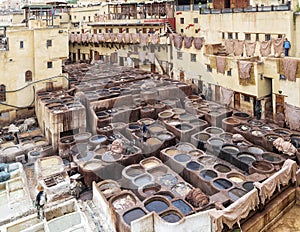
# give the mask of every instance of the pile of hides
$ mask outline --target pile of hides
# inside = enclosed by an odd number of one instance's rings
[[[285,118],[288,125],[291,130],[298,130],[300,127],[300,108],[297,107],[289,104],[287,103],[285,103]]]
[[[184,36],[184,47],[186,48],[190,48],[192,45],[193,37]]]
[[[249,57],[253,56],[255,52],[256,46],[256,42],[246,41],[245,40],[245,45],[246,55]]]
[[[240,40],[234,40],[233,47],[234,45],[234,55],[237,56],[241,56],[243,52],[244,46],[244,41]]]
[[[232,39],[228,39],[224,41],[226,42],[225,43],[226,51],[228,54],[232,54],[234,51],[234,41]]]
[[[204,38],[202,37],[194,37],[194,46],[197,50],[201,50],[201,49],[203,46],[204,42]]]
[[[199,188],[195,188],[195,189],[190,190],[186,197],[186,199],[189,203],[195,207],[202,207],[208,204],[209,203],[209,199]]]
[[[182,39],[183,41],[182,36],[176,34],[175,33],[173,37],[174,41],[174,47],[177,49],[181,49],[182,47]]]
[[[270,55],[271,53],[271,47],[272,41],[270,40],[268,41],[262,41],[260,45],[260,50],[261,56],[266,57]]]
[[[286,154],[290,156],[293,156],[297,151],[297,150],[289,141],[285,141],[284,139],[279,137],[278,139],[277,137],[277,139],[273,141],[273,144],[276,149],[284,154]]]
[[[220,73],[224,74],[226,69],[226,63],[227,65],[226,58],[225,56],[216,56],[216,62],[217,72]]]
[[[299,60],[288,57],[286,57],[282,59],[282,66],[283,72],[286,78],[290,81],[296,81],[296,77],[298,66],[298,61]]]

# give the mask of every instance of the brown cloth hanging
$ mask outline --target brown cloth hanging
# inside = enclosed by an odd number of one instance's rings
[[[124,42],[126,43],[130,43],[131,41],[131,37],[129,33],[125,33],[124,36]]]
[[[75,34],[70,33],[72,34],[69,35],[69,39],[71,43],[74,43],[76,38]]]
[[[288,57],[284,57],[282,60],[282,66],[283,72],[286,78],[290,81],[296,81],[296,77],[298,66],[298,61],[299,60]]]
[[[225,45],[227,54],[232,54],[234,51],[234,41],[231,39],[226,39],[225,41]]]
[[[97,34],[93,34],[92,39],[93,44],[94,43],[98,43],[99,41],[98,42],[98,38]]]
[[[285,118],[288,125],[291,130],[295,130],[300,129],[300,108],[297,107],[289,104],[287,103],[285,103]]]
[[[140,36],[140,43],[143,47],[143,45],[147,45],[148,43],[148,34],[144,33],[141,33]]]
[[[118,33],[117,36],[117,41],[118,43],[122,43],[123,42],[124,34],[122,33]]]
[[[186,48],[190,48],[192,45],[193,37],[184,36],[184,47]]]
[[[104,36],[104,40],[105,42],[109,42],[110,40],[110,33],[105,33],[103,34]]]
[[[182,47],[182,40],[183,42],[182,36],[175,34],[174,35],[174,47],[177,49],[181,49]]]
[[[224,74],[226,69],[227,61],[226,57],[224,56],[216,56],[216,62],[217,72],[220,73]]]
[[[87,35],[86,34],[82,34],[82,35],[81,39],[83,43],[87,42]]]
[[[241,56],[243,52],[244,45],[244,41],[242,40],[235,40],[237,39],[233,40],[234,54],[236,56]]]
[[[139,41],[140,35],[136,33],[131,33],[131,35],[132,43],[137,44],[135,43],[139,43]]]
[[[150,34],[150,40],[152,44],[157,44],[159,39],[159,35],[157,34]]]
[[[201,50],[201,49],[203,46],[204,42],[204,38],[202,37],[194,37],[194,46],[197,50]]]
[[[254,56],[255,51],[256,47],[256,42],[249,41],[245,41],[245,44],[246,56],[250,57]]]
[[[270,55],[271,53],[271,47],[272,41],[270,40],[268,41],[262,41],[260,45],[260,50],[261,56],[266,57]]]
[[[274,53],[275,57],[281,57],[281,54],[285,53],[284,52],[283,44],[284,42],[284,37],[281,38],[273,39],[272,40],[273,47],[274,49]]]
[[[221,93],[222,97],[221,99],[221,103],[227,106],[229,106],[231,102],[233,94],[233,90],[222,87],[221,88]]]
[[[110,33],[110,38],[111,42],[115,42],[116,38],[117,38],[117,34],[115,33]]]
[[[76,34],[75,40],[78,44],[82,42],[82,35],[80,34]]]
[[[104,41],[104,37],[103,33],[99,33],[97,34],[98,42],[104,42],[105,40]]]
[[[248,61],[238,61],[239,78],[242,79],[250,79],[250,71],[252,67],[252,62]]]
[[[87,32],[87,41],[88,43],[92,42],[92,39],[93,35],[89,32]]]

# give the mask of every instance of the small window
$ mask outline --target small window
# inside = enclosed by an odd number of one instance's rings
[[[286,80],[286,76],[285,76],[281,74],[280,73],[279,79],[282,80]]]
[[[83,21],[87,20],[86,19],[85,15],[84,17],[83,15]]]
[[[6,86],[4,85],[0,85],[0,102],[5,102],[6,100]]]
[[[244,95],[243,96],[245,102],[250,102],[251,99],[250,96]]]
[[[184,24],[184,18],[180,18],[180,24]]]
[[[207,65],[207,72],[212,72],[212,69],[210,65]]]
[[[197,34],[198,33],[198,29],[195,29],[195,33]]]
[[[47,62],[47,68],[49,69],[53,67],[53,63],[51,62]]]
[[[251,34],[247,33],[246,35],[245,33],[245,40],[251,40]]]
[[[228,39],[233,39],[233,33],[228,33]]]
[[[88,22],[91,22],[91,18],[92,17],[88,16]]]
[[[278,38],[282,38],[282,34],[278,34]]]
[[[235,38],[238,39],[238,33],[235,33]]]
[[[265,41],[269,41],[271,38],[270,34],[266,34],[265,37]]]
[[[178,60],[182,60],[182,52],[177,52],[177,58]]]
[[[47,43],[46,44],[47,48],[52,46],[52,40],[47,40]]]
[[[25,82],[31,82],[32,80],[32,72],[29,70],[25,72]]]
[[[119,28],[119,33],[122,33],[123,31],[123,29],[121,28]]]
[[[72,20],[72,16],[70,14],[69,18],[70,22]]]
[[[102,33],[102,29],[99,29],[98,32],[101,33]]]
[[[194,23],[198,23],[198,18],[194,18]]]
[[[179,30],[182,32],[180,33],[184,33],[184,29]]]
[[[126,28],[126,33],[129,33],[129,28]]]
[[[24,47],[24,41],[20,41],[20,48],[23,49]]]
[[[76,19],[77,18],[75,14],[74,19]]]
[[[196,62],[196,54],[191,54],[191,62]]]
[[[222,39],[225,39],[225,34],[226,33],[222,32]]]
[[[232,72],[230,68],[227,72],[227,76],[232,76]]]

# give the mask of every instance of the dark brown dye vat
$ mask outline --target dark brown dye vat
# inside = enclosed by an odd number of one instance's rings
[[[235,188],[231,189],[228,193],[229,197],[234,201],[238,200],[240,198],[247,193],[247,192],[241,189],[237,188]]]
[[[131,210],[127,212],[123,215],[123,218],[126,224],[127,223],[129,226],[131,223],[131,222],[146,215],[146,214],[141,208],[137,208],[132,210]]]
[[[214,170],[215,169],[220,172],[222,173],[226,173],[231,171],[231,169],[227,166],[222,164],[218,164],[214,166]]]
[[[288,130],[280,129],[276,129],[272,131],[275,133],[283,136],[287,136],[289,133],[289,131]]]
[[[250,191],[254,188],[253,182],[246,182],[243,184],[243,188],[247,191],[249,192]]]
[[[148,186],[143,188],[143,190],[142,190],[145,195],[149,196],[154,194],[158,192],[161,188],[162,187],[158,185],[156,186]]]
[[[174,206],[178,209],[180,210],[183,215],[186,215],[192,212],[192,208],[184,201],[180,199],[172,202],[173,206]]]
[[[169,207],[164,201],[160,200],[154,200],[152,201],[148,202],[150,203],[145,204],[145,208],[150,212],[155,211],[153,212],[159,213],[165,210]]]
[[[273,169],[273,165],[265,161],[256,161],[252,163],[253,167],[261,171],[266,172],[271,171]]]
[[[169,213],[165,214],[163,217],[162,215],[162,220],[163,218],[166,222],[173,223],[177,222],[182,219],[181,218],[179,215],[178,215],[174,213]]]
[[[185,124],[180,124],[175,126],[177,127],[176,128],[183,131],[189,130],[193,128],[191,125]]]
[[[162,185],[167,186],[171,186],[175,185],[178,181],[177,177],[171,174],[167,174],[163,175],[159,180],[159,183]]]
[[[225,179],[224,179],[220,178],[222,179],[218,179],[214,181],[213,182],[214,186],[218,188],[219,189],[227,189],[231,187],[232,187],[232,183],[229,181]]]
[[[185,154],[179,154],[175,156],[174,155],[174,159],[179,162],[186,162],[191,160],[191,157],[189,155]]]
[[[241,118],[246,118],[250,117],[250,115],[246,113],[242,112],[237,112],[233,114],[235,116]]]
[[[263,159],[271,162],[279,162],[281,161],[280,157],[275,154],[269,153],[265,153],[263,154],[262,155]]]
[[[210,134],[215,134],[213,135],[224,133],[222,132],[224,131],[219,128],[213,127],[209,127],[211,128],[207,128],[206,131],[206,132]]]
[[[189,169],[195,171],[197,171],[203,168],[204,167],[197,162],[193,161],[192,161],[188,163],[187,162],[186,167]]]
[[[210,181],[212,179],[217,177],[217,173],[211,170],[203,170],[201,171],[200,172],[200,176],[206,180]]]

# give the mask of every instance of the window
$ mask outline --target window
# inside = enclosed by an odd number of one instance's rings
[[[198,18],[194,18],[194,23],[198,23]]]
[[[129,28],[126,28],[126,33],[129,33]]]
[[[47,48],[52,46],[52,40],[47,40],[46,45]]]
[[[196,62],[196,54],[191,54],[191,62]]]
[[[184,33],[184,29],[179,30],[182,32],[180,33]]]
[[[83,15],[83,21],[87,20],[86,19],[85,15],[84,17]]]
[[[259,34],[256,34],[256,41],[259,41]]]
[[[47,62],[47,67],[48,69],[53,67],[53,63],[51,62]]]
[[[243,96],[245,102],[250,102],[251,99],[250,96],[244,95]]]
[[[119,28],[119,33],[122,33],[123,31],[123,29],[121,28]]]
[[[269,41],[271,38],[270,34],[265,34],[265,41]]]
[[[102,31],[102,29],[99,29],[98,32],[101,33]]]
[[[177,58],[178,60],[182,60],[182,52],[177,52]]]
[[[282,38],[282,34],[278,34],[278,38]]]
[[[238,33],[236,31],[235,35],[235,38],[238,39]]]
[[[207,72],[212,72],[212,69],[210,65],[207,65]]]
[[[228,39],[233,39],[233,34],[232,33],[228,33]]]
[[[184,24],[184,18],[180,18],[180,24]]]
[[[225,39],[225,34],[226,33],[222,32],[222,39]]]
[[[24,41],[20,41],[20,48],[23,49],[24,47]]]
[[[91,22],[91,18],[92,17],[88,16],[88,22]]]
[[[232,72],[231,69],[227,71],[227,76],[232,76]]]
[[[195,30],[196,35],[199,31],[198,29],[195,29]]]
[[[6,100],[6,86],[4,85],[0,85],[0,102],[5,102]]]
[[[32,72],[29,70],[25,72],[25,82],[31,82],[32,80]]]
[[[245,40],[251,40],[251,34],[247,33],[246,35],[245,33]]]

